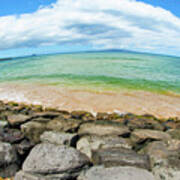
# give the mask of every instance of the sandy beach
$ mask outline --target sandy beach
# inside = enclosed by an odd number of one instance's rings
[[[32,84],[6,84],[0,84],[0,100],[21,102],[29,104],[40,104],[46,107],[53,107],[58,109],[71,111],[76,110],[84,110],[96,113],[97,112],[114,112],[125,113],[129,112],[141,115],[142,114],[151,114],[156,116],[159,118],[180,117],[180,95],[168,95],[158,94],[150,92],[140,91],[133,91],[121,90],[117,92],[105,91],[96,91],[65,87],[56,86],[52,86]]]

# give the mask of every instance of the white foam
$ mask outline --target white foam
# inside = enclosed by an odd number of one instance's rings
[[[112,112],[119,114],[117,115],[122,115],[126,114],[126,112],[122,112],[116,109]]]
[[[16,91],[10,90],[9,92],[9,90],[5,92],[3,89],[0,89],[0,99],[5,101],[9,101],[24,102],[28,102],[28,99],[23,95],[25,94],[19,93]]]

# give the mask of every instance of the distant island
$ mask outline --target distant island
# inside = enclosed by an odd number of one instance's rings
[[[14,58],[0,58],[0,61],[5,61],[12,60]]]

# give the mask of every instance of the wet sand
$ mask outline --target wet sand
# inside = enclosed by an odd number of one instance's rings
[[[92,112],[114,112],[125,113],[129,112],[141,115],[146,113],[155,115],[159,118],[178,117],[180,118],[180,95],[167,95],[152,93],[153,92],[135,91],[121,90],[117,92],[105,91],[95,91],[71,88],[67,87],[52,86],[32,84],[0,84],[0,100],[21,102],[29,104],[40,104],[46,107],[53,107],[58,109],[71,111],[74,110],[84,110]]]

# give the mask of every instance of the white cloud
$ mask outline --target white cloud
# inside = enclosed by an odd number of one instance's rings
[[[168,11],[159,7],[154,7],[150,5],[132,0],[98,0],[94,1],[90,0],[58,0],[57,2],[47,7],[42,7],[32,14],[24,14],[17,16],[10,16],[0,17],[0,50],[21,47],[30,47],[48,45],[61,45],[65,44],[70,46],[79,44],[92,45],[95,47],[108,48],[121,48],[135,50],[177,54],[180,49],[180,19]]]

